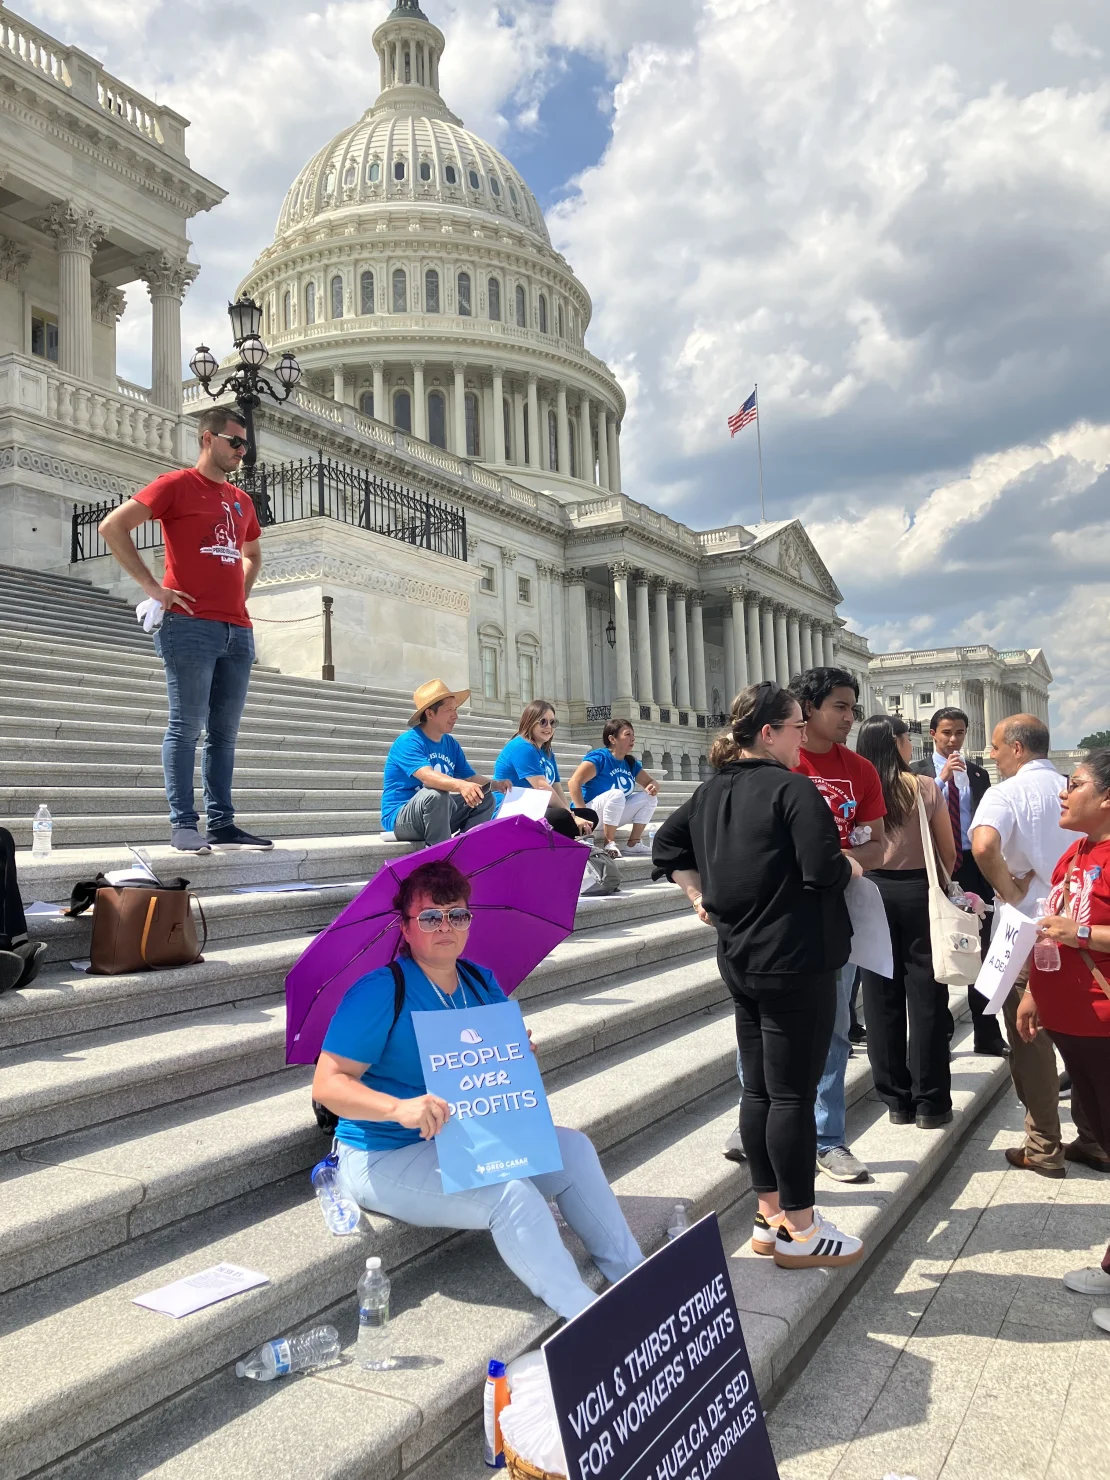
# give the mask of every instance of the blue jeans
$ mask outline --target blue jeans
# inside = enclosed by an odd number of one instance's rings
[[[850,1001],[858,970],[854,963],[848,963],[837,972],[837,1004],[832,1037],[823,1073],[818,1086],[815,1112],[818,1152],[845,1144],[846,1126],[845,1075],[851,1046],[849,1036],[851,1016]],[[739,1050],[737,1054],[737,1075],[743,1091],[743,1073]]]
[[[345,1191],[363,1207],[417,1226],[490,1231],[502,1260],[527,1288],[559,1315],[569,1320],[598,1298],[581,1279],[575,1261],[563,1243],[547,1201],[554,1197],[567,1224],[576,1232],[606,1279],[615,1282],[644,1260],[587,1136],[559,1126],[557,1132],[564,1170],[449,1195],[441,1191],[437,1153],[432,1141],[384,1151],[362,1151],[340,1143],[338,1177]]]
[[[170,716],[161,752],[172,830],[196,828],[199,820],[194,801],[194,773],[196,749],[202,730],[206,735],[201,774],[209,830],[231,826],[235,816],[231,795],[236,740],[255,655],[253,633],[250,628],[169,611],[155,635],[155,648],[165,667]]]

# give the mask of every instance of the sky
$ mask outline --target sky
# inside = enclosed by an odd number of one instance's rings
[[[452,109],[517,163],[544,206],[552,236],[594,298],[588,345],[618,372],[630,400],[621,442],[625,492],[698,528],[759,518],[755,427],[730,440],[725,419],[759,382],[767,517],[800,517],[846,597],[841,613],[881,651],[979,642],[1045,650],[1052,672],[1053,743],[1065,746],[1110,723],[1110,410],[1107,406],[1110,244],[1110,6],[1091,0],[712,0],[423,0],[448,39],[441,84]],[[378,64],[369,38],[391,5],[385,0],[130,0],[17,0],[18,13],[102,59],[113,73],[191,119],[187,145],[194,167],[229,190],[228,200],[191,227],[201,274],[184,305],[183,340],[227,348],[226,301],[271,235],[284,192],[305,160],[374,101]],[[120,329],[120,373],[149,384],[149,315],[136,284]]]

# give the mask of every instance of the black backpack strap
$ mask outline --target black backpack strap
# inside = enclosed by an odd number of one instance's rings
[[[489,1006],[492,1000],[489,995],[487,985],[476,964],[459,957],[456,963],[457,970],[464,983],[469,986],[478,998]]]
[[[405,980],[402,967],[398,961],[395,959],[390,961],[389,966],[394,982],[394,1010],[390,1033],[396,1026],[404,1007],[406,992]]]

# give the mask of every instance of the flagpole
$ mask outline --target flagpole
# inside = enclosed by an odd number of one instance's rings
[[[758,452],[759,482],[761,513],[761,521],[766,522],[764,496],[760,426],[760,420],[758,402],[758,386],[756,382],[754,387],[756,403],[757,446]]]

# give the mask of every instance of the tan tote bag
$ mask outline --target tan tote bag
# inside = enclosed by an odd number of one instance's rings
[[[936,981],[949,986],[966,986],[975,982],[981,968],[981,948],[978,919],[975,915],[958,907],[947,895],[948,875],[939,865],[920,787],[915,780],[914,786],[929,886],[929,910],[933,973]]]

